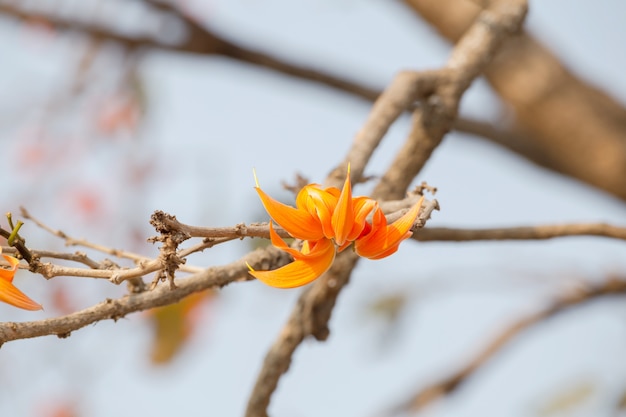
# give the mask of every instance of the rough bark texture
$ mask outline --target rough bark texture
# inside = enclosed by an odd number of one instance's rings
[[[526,132],[527,142],[523,148],[511,144],[512,148],[534,161],[564,174],[577,178],[626,200],[626,109],[605,93],[586,84],[565,68],[552,53],[526,33],[513,39],[501,50],[485,71],[486,78],[495,90],[513,109],[519,130]],[[477,3],[467,0],[405,0],[419,15],[435,27],[440,34],[455,43],[472,23],[481,10]]]

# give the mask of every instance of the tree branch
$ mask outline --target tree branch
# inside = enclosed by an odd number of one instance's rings
[[[622,105],[605,93],[585,83],[565,68],[553,54],[530,35],[523,33],[493,59],[485,71],[486,78],[495,90],[514,110],[517,124],[514,131],[525,132],[526,143],[505,139],[501,143],[542,165],[586,182],[626,200],[626,110]],[[456,42],[472,24],[481,11],[481,7],[470,0],[443,0],[435,2],[427,0],[403,0],[422,18],[429,22],[448,40]],[[602,163],[590,163],[590,161],[602,161]]]
[[[9,341],[51,335],[66,337],[73,331],[102,320],[111,319],[116,320],[131,313],[174,303],[193,293],[212,288],[221,288],[233,282],[253,279],[248,273],[247,263],[258,269],[274,269],[291,262],[288,255],[272,246],[262,250],[257,250],[230,264],[218,267],[212,267],[183,279],[177,280],[177,287],[172,289],[167,285],[161,285],[153,290],[135,294],[129,294],[119,299],[108,299],[101,303],[94,306],[65,316],[37,321],[16,323],[12,322],[0,323],[0,345]]]
[[[526,12],[526,4],[522,2],[497,2],[483,11],[453,49],[444,71],[448,71],[448,83],[443,84],[414,111],[411,133],[393,162],[390,169],[381,180],[374,191],[374,195],[382,194],[392,198],[401,198],[408,186],[424,165],[447,132],[453,128],[457,114],[460,97],[474,80],[481,74],[504,39],[517,33]]]
[[[450,129],[455,118],[459,99],[475,77],[480,73],[502,41],[520,28],[527,11],[526,2],[522,0],[497,1],[484,12],[455,48],[447,65],[438,72],[418,73],[404,72],[399,74],[375,103],[364,126],[357,135],[343,163],[330,173],[326,183],[330,185],[339,185],[350,162],[353,180],[360,180],[366,164],[392,123],[419,98],[436,97],[432,103],[436,115],[431,122],[439,127],[434,132],[432,149],[439,143],[445,132]],[[304,291],[278,338],[268,352],[250,397],[246,411],[246,417],[266,417],[270,399],[278,384],[279,379],[289,368],[293,353],[306,336],[311,335],[320,340],[325,340],[329,333],[327,325],[337,298],[341,290],[347,283],[358,258],[355,253],[345,251],[338,256],[330,270]],[[415,175],[431,153],[425,152],[404,163],[405,167],[413,169]],[[391,199],[401,190],[378,187],[373,197],[383,200]],[[390,176],[396,168],[393,163],[385,175]]]
[[[626,294],[626,280],[610,279],[598,285],[589,284],[574,291],[569,292],[554,300],[552,304],[543,310],[515,322],[498,335],[464,367],[447,378],[421,389],[409,398],[383,415],[394,415],[409,411],[414,412],[423,408],[437,399],[454,392],[477,371],[524,331],[549,319],[569,309],[608,295],[621,295]]]
[[[164,41],[162,37],[140,36],[133,37],[119,33],[101,24],[89,23],[50,13],[23,10],[10,4],[0,4],[0,15],[23,21],[44,21],[53,25],[56,29],[80,33],[90,37],[96,41],[114,42],[130,50],[138,50],[144,48],[153,48],[182,53],[191,53],[209,55],[219,55],[257,66],[267,68],[289,76],[321,84],[369,101],[374,101],[380,96],[381,91],[326,72],[292,64],[287,61],[233,42],[218,35],[206,27],[198,24],[193,19],[177,10],[175,5],[161,5],[160,11],[169,13],[182,21],[189,32],[184,40],[176,42]],[[454,124],[454,128],[458,131],[482,137],[525,155],[534,155],[530,158],[536,162],[541,159],[539,152],[527,146],[522,133],[495,128],[485,123],[460,117]],[[544,165],[549,167],[548,161],[543,161]]]
[[[138,254],[98,244],[82,239],[78,239],[70,236],[61,230],[54,229],[35,217],[24,207],[20,207],[20,213],[23,218],[31,221],[40,228],[57,237],[64,240],[65,246],[80,246],[98,251],[115,257],[129,259],[138,262],[144,262],[150,259],[149,258]]]
[[[542,240],[562,237],[581,236],[594,236],[626,240],[626,228],[603,223],[577,223],[493,228],[475,229],[462,228],[430,227],[422,228],[422,217],[417,220],[416,228],[420,228],[419,232],[414,233],[412,239],[423,242],[434,241],[453,241],[457,242],[468,241],[495,240]],[[242,223],[232,227],[204,227],[188,225],[180,222],[175,218],[167,218],[162,221],[173,229],[187,233],[190,237],[213,238],[241,238],[248,237],[269,238],[269,223],[260,223],[248,225]],[[382,202],[381,205],[389,223],[403,215],[406,209],[417,202],[417,197],[409,197],[405,200]],[[274,229],[278,235],[284,238],[291,237],[286,230],[275,224]],[[431,201],[425,200],[425,207],[437,207],[437,200]]]
[[[539,240],[571,236],[596,236],[626,240],[626,228],[611,225],[603,223],[590,223],[588,224],[568,224],[499,228],[477,229],[446,228],[442,227],[425,228],[414,234],[412,238],[419,241],[454,241],[458,242],[465,241],[494,240]]]
[[[305,290],[299,299],[283,329],[266,355],[263,365],[249,400],[245,416],[267,415],[267,409],[271,397],[277,386],[281,376],[290,368],[292,355],[300,344],[307,336],[312,335],[319,340],[325,340],[329,334],[327,324],[339,292],[347,283],[351,273],[359,258],[354,251],[344,251],[337,256],[330,270]],[[420,215],[420,223],[424,224],[436,206],[436,199],[424,207]]]
[[[246,237],[257,237],[269,239],[269,223],[255,223],[248,225],[242,223],[238,224],[233,227],[209,227],[188,225],[179,221],[176,217],[165,213],[161,211],[156,211],[153,215],[153,219],[167,229],[185,234],[190,238],[197,237],[197,238],[214,239],[223,238],[240,239]],[[413,193],[403,200],[383,201],[378,203],[385,214],[388,222],[393,222],[419,201],[422,195]],[[274,229],[282,238],[292,238],[280,225],[274,225]],[[429,204],[429,201],[424,201],[425,206]],[[420,219],[415,222],[419,225]],[[371,221],[371,214],[368,220]],[[439,204],[435,202],[435,207]]]

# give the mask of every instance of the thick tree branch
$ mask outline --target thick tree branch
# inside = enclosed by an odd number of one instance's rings
[[[256,268],[269,269],[276,268],[289,262],[289,257],[274,248],[268,248],[269,252],[261,251],[254,252],[241,260],[226,266],[207,269],[178,281],[176,290],[170,290],[163,286],[139,296],[135,294],[116,300],[110,300],[71,315],[39,321],[22,323],[0,323],[0,344],[12,340],[56,334],[62,336],[87,325],[103,320],[120,318],[130,313],[173,303],[192,293],[206,289],[224,286],[233,281],[251,279],[247,273],[246,261]],[[569,224],[564,225],[484,229],[422,228],[414,234],[414,239],[421,241],[455,241],[529,239],[546,239],[558,237],[592,235],[626,240],[626,228],[600,224]],[[220,228],[197,228],[210,237],[239,237],[248,236],[269,237],[268,225],[246,226],[247,233],[242,234],[242,227]],[[300,340],[300,336],[294,338],[294,333],[285,333],[280,341],[275,344],[277,350],[268,356],[272,371],[280,374],[269,374],[268,379],[278,378],[289,361],[275,361],[279,357],[283,358],[295,341]],[[416,227],[422,227],[436,205],[436,200],[426,204]],[[287,326],[302,330],[305,322],[311,322],[311,318],[304,319],[300,316],[293,316]],[[337,269],[344,270],[353,266],[354,259],[344,259]],[[61,254],[32,252],[36,256],[65,257]],[[66,258],[79,262],[84,262],[83,257],[79,254]],[[2,248],[7,253],[16,252],[15,248]],[[389,221],[402,213],[395,211]],[[341,287],[336,285],[326,285],[332,289]],[[396,206],[400,206],[400,202],[392,202]],[[301,338],[306,337],[303,331]],[[293,347],[297,347],[298,341]]]
[[[401,115],[417,101],[422,102],[441,88],[442,85],[446,85],[453,81],[450,72],[444,69],[438,71],[418,72],[408,71],[400,72],[375,102],[365,123],[356,136],[350,150],[344,159],[344,163],[338,166],[329,176],[328,185],[340,186],[345,174],[347,165],[351,164],[351,176],[355,182],[361,179],[365,166],[380,143],[390,127],[397,119]]]
[[[606,94],[586,84],[565,68],[553,54],[527,33],[517,37],[492,60],[486,69],[487,79],[496,91],[515,111],[516,121],[520,126],[514,130],[525,132],[526,144],[505,140],[501,142],[540,164],[603,189],[626,200],[626,109]],[[407,4],[432,25],[446,38],[453,42],[459,40],[481,12],[480,6],[470,0],[444,0],[435,2],[427,0],[404,0]]]
[[[134,37],[117,32],[101,24],[92,23],[44,12],[25,11],[11,4],[0,4],[0,15],[24,21],[43,21],[53,25],[56,29],[81,33],[97,41],[113,42],[131,50],[148,48],[161,49],[173,52],[223,56],[305,80],[321,84],[364,99],[368,101],[375,101],[382,92],[347,79],[318,70],[292,64],[285,60],[244,46],[233,42],[218,35],[206,27],[198,24],[188,16],[178,11],[175,6],[161,5],[159,10],[173,15],[182,21],[189,32],[182,41],[168,41],[161,36],[159,37],[143,35]],[[533,154],[532,160],[536,162],[541,159],[540,153],[526,144],[523,133],[506,131],[475,120],[460,118],[453,124],[456,130],[485,138],[525,155]],[[544,165],[548,166],[548,161],[543,161]]]
[[[247,409],[246,416],[266,415],[270,399],[278,384],[279,379],[289,368],[292,356],[296,349],[307,336],[312,335],[319,340],[325,340],[329,334],[327,323],[340,291],[347,283],[351,273],[359,258],[353,251],[345,251],[338,255],[330,270],[320,278],[302,294],[283,329],[266,355],[263,365],[249,400]],[[436,200],[425,207],[420,216],[420,224],[424,224],[436,206]]]
[[[526,13],[526,5],[522,2],[495,2],[480,14],[455,47],[444,70],[448,72],[449,83],[442,85],[414,111],[412,128],[408,139],[392,164],[392,168],[383,177],[374,191],[374,195],[382,194],[392,198],[401,198],[412,180],[422,168],[444,136],[454,125],[457,114],[460,97],[478,75],[479,76],[490,61],[504,39],[516,34]]]
[[[433,149],[453,123],[460,97],[489,60],[503,40],[520,28],[525,17],[527,8],[524,0],[496,1],[483,13],[454,50],[448,63],[439,73],[441,80],[434,83],[437,72],[419,73],[400,73],[389,87],[377,100],[363,128],[357,135],[343,163],[332,172],[327,180],[328,185],[339,185],[349,162],[352,167],[352,174],[354,181],[361,178],[365,165],[391,124],[421,95],[434,96],[438,114],[432,122],[439,126],[434,137],[429,139],[434,141]],[[330,270],[320,278],[302,294],[287,323],[268,353],[249,400],[245,417],[266,417],[271,396],[278,384],[279,379],[289,368],[294,351],[309,334],[320,340],[325,340],[329,333],[327,325],[337,298],[341,290],[347,283],[358,258],[354,253],[346,251],[339,255]],[[372,197],[383,200],[395,198],[402,191],[400,199],[406,190],[378,187]],[[426,152],[404,164],[416,174],[431,152]],[[419,81],[424,79],[428,89],[419,88]],[[397,168],[393,164],[385,175],[389,176]]]

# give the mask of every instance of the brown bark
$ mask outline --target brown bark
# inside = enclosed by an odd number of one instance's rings
[[[540,164],[598,187],[626,200],[626,109],[605,93],[583,82],[561,64],[553,54],[528,34],[522,34],[509,42],[497,55],[485,70],[485,76],[494,89],[513,109],[519,130],[526,132],[526,146],[521,147],[512,142],[511,148]],[[476,3],[468,0],[404,0],[407,4],[438,30],[440,34],[455,43],[478,16],[480,8]]]
[[[458,118],[454,129],[482,137],[506,147],[538,164],[569,176],[577,178],[626,200],[626,110],[606,94],[584,83],[572,74],[546,49],[525,33],[511,40],[509,44],[484,71],[494,88],[515,112],[517,125],[509,129],[496,128],[482,123]],[[374,101],[380,92],[346,79],[290,63],[267,54],[249,49],[225,39],[181,13],[172,5],[149,2],[155,9],[173,14],[184,21],[188,36],[181,42],[170,43],[147,36],[131,37],[116,32],[105,26],[44,12],[26,11],[10,4],[0,4],[0,15],[24,21],[41,20],[48,22],[58,29],[82,33],[96,40],[113,41],[129,49],[157,48],[178,52],[208,55],[220,55],[326,85]],[[439,30],[444,37],[456,42],[478,15],[479,5],[469,0],[404,0]]]

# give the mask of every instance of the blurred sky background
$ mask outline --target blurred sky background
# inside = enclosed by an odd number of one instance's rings
[[[280,181],[292,182],[297,172],[317,183],[341,160],[367,115],[371,104],[330,89],[223,58],[148,51],[138,62],[137,75],[144,97],[145,114],[137,131],[109,137],[93,128],[89,97],[73,98],[71,72],[85,44],[78,36],[50,36],[3,21],[0,25],[0,143],[2,147],[3,213],[25,205],[33,215],[73,236],[154,256],[158,251],[144,240],[153,233],[147,221],[155,209],[165,210],[187,224],[221,227],[265,218],[253,187],[252,167],[267,193],[289,199]],[[585,281],[601,281],[626,271],[626,248],[623,242],[586,237],[537,242],[491,243],[404,243],[397,255],[380,261],[361,260],[339,301],[330,324],[331,336],[325,344],[306,340],[296,352],[293,363],[274,396],[269,410],[274,417],[371,416],[460,367],[509,324],[547,305],[558,294]],[[48,416],[58,403],[73,403],[78,416],[241,416],[264,356],[285,321],[301,290],[283,291],[250,282],[230,285],[202,309],[202,324],[179,357],[159,368],[149,361],[151,334],[144,315],[138,313],[116,322],[101,322],[78,331],[66,340],[49,337],[7,343],[0,351],[0,416]],[[400,69],[435,69],[445,63],[451,47],[399,2],[376,0],[194,0],[186,7],[225,36],[281,57],[383,88]],[[585,393],[574,407],[556,410],[556,416],[611,416],[626,389],[626,306],[621,299],[605,299],[571,310],[525,332],[476,374],[461,390],[422,412],[428,416],[544,416],[552,398],[571,388]],[[608,195],[535,166],[517,156],[478,139],[451,132],[417,178],[437,187],[441,211],[434,214],[429,226],[495,226],[602,221],[624,226],[626,205]],[[570,69],[626,104],[626,3],[618,0],[596,2],[556,0],[532,1],[526,27],[557,54]],[[48,281],[23,271],[17,274],[16,284],[39,303],[50,304],[52,286],[70,288],[71,303],[77,310],[126,292],[106,282],[63,277]],[[482,79],[462,99],[461,114],[495,122],[507,113]],[[370,175],[382,175],[409,130],[407,115],[394,125],[365,171]],[[251,248],[249,241],[236,241],[189,258],[189,265],[220,265],[237,259]],[[392,324],[371,308],[380,296],[406,296],[401,316]],[[31,248],[66,250],[60,241],[28,222],[23,231]],[[117,82],[113,68],[120,53],[114,49],[98,58],[91,75],[104,84]],[[59,315],[59,311],[25,312],[1,304],[2,321],[36,320]],[[355,194],[367,194],[372,185],[355,186]],[[149,181],[132,182],[133,175],[146,175]]]

